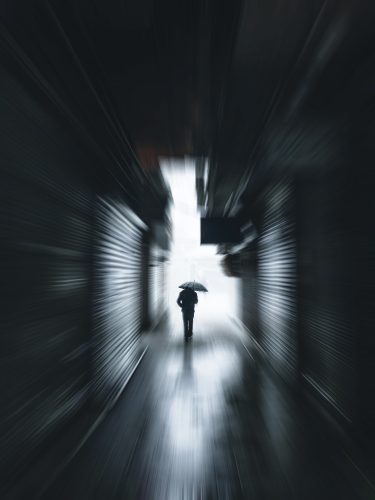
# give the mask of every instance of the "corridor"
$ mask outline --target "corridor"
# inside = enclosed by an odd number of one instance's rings
[[[227,318],[220,315],[210,319],[202,313],[198,314],[196,330],[192,341],[185,344],[182,334],[181,317],[173,314],[171,320],[143,339],[149,346],[148,351],[116,406],[56,480],[44,491],[43,500],[56,499],[192,500],[199,499],[237,500],[268,499],[307,499],[369,500],[375,497],[375,486],[348,454],[348,450],[329,432],[313,409],[290,392],[274,373],[257,362],[258,352],[248,343],[246,335]]]
[[[375,1],[369,0],[7,0],[0,2],[0,500],[242,500],[375,500],[375,292],[375,92]],[[190,326],[197,292],[193,340],[185,343],[177,296],[185,286],[192,288],[179,303]]]

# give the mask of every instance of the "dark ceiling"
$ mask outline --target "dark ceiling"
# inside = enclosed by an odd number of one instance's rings
[[[373,69],[375,39],[373,2],[353,0],[103,0],[27,1],[13,0],[2,3],[2,19],[7,28],[47,73],[52,85],[59,86],[85,122],[92,124],[101,118],[92,105],[93,97],[108,123],[105,131],[97,131],[106,147],[114,151],[126,136],[143,171],[150,172],[158,168],[158,158],[189,156],[208,159],[209,169],[208,183],[205,187],[209,214],[236,214],[257,182],[277,169],[318,169],[342,160],[347,131],[353,116],[372,99]]]

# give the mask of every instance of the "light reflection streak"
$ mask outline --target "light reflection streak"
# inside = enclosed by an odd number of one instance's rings
[[[231,345],[225,344],[221,341],[213,344],[209,347],[203,342],[197,347],[191,344],[185,345],[182,354],[182,364],[180,357],[170,356],[166,369],[167,376],[171,384],[176,381],[172,399],[166,408],[161,408],[162,412],[166,411],[166,417],[169,452],[180,466],[188,462],[199,478],[203,472],[204,467],[209,461],[211,451],[210,446],[216,439],[220,439],[220,430],[221,424],[226,418],[226,411],[225,393],[238,382],[240,361],[238,352]],[[219,431],[219,436],[213,435]]]

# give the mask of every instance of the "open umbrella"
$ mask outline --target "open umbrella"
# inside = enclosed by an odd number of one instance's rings
[[[186,289],[190,289],[194,291],[208,292],[207,288],[205,286],[198,282],[194,281],[193,282],[189,281],[190,282],[186,282],[180,285],[179,288]]]

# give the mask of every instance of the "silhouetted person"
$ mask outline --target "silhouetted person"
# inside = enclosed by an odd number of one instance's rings
[[[182,311],[184,326],[184,330],[185,338],[191,337],[193,334],[193,321],[195,309],[195,306],[198,302],[198,298],[197,293],[190,289],[186,288],[180,292],[179,296],[177,300],[177,304],[181,307]]]

